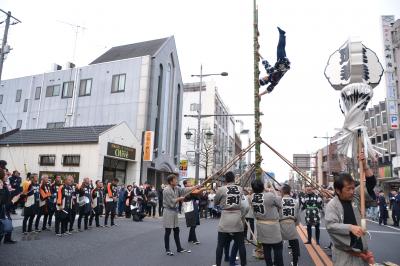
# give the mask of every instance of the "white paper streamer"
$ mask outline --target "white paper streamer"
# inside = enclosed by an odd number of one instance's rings
[[[344,123],[342,128],[339,132],[340,137],[332,141],[332,143],[338,143],[338,152],[346,155],[351,158],[357,154],[357,147],[358,131],[360,130],[364,145],[365,156],[375,157],[378,153],[380,156],[385,149],[372,144],[368,135],[367,129],[364,124],[366,108],[373,95],[372,87],[364,83],[353,83],[348,85],[341,90],[341,94],[340,105],[345,117]]]

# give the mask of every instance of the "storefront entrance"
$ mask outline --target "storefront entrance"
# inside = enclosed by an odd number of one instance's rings
[[[126,177],[127,161],[120,160],[112,158],[104,157],[103,176],[102,182],[105,184],[112,181],[113,178],[118,178],[119,180],[119,184],[126,184]]]

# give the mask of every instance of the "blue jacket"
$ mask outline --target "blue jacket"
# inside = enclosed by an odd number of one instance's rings
[[[380,196],[379,195],[378,200],[379,207],[381,211],[386,210],[387,206],[386,200],[384,196]]]
[[[397,194],[395,197],[395,198],[392,208],[393,208],[393,212],[394,211],[400,212],[400,194]]]
[[[125,188],[121,188],[119,191],[118,196],[118,201],[121,202],[125,202],[125,193],[126,189]]]

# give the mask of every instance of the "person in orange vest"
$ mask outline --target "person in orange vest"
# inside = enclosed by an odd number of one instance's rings
[[[57,195],[58,189],[62,184],[61,176],[56,176],[54,181],[50,186],[51,198],[50,196],[48,207],[49,211],[48,222],[48,227],[51,227],[52,222],[52,218],[56,211],[56,207]]]
[[[88,228],[88,222],[89,216],[91,212],[92,192],[92,190],[90,184],[90,180],[87,176],[83,181],[81,185],[77,190],[77,194],[79,195],[79,202],[78,200],[79,206],[78,228],[78,231],[82,232],[81,225],[82,218],[84,218],[84,229],[87,230]]]
[[[58,188],[56,205],[57,209],[55,215],[55,232],[58,237],[65,236],[72,233],[67,232],[67,227],[70,217],[72,210],[72,195],[73,191],[71,185],[74,179],[69,175],[65,180],[63,185]],[[60,230],[60,224],[61,226],[61,233]]]
[[[116,212],[117,196],[117,185],[119,181],[119,179],[117,178],[113,178],[112,182],[109,182],[105,190],[105,211],[106,209],[105,215],[104,226],[108,228],[108,219],[111,213],[111,226],[115,226],[114,220]]]
[[[104,201],[104,192],[103,183],[99,180],[95,181],[96,187],[92,192],[92,210],[89,221],[89,227],[93,226],[92,225],[93,219],[95,217],[96,227],[100,227],[99,217],[102,213],[103,215]]]
[[[49,200],[51,195],[50,186],[48,182],[48,177],[47,175],[43,175],[41,180],[41,184],[39,190],[39,206],[36,218],[35,225],[35,231],[39,232],[43,230],[43,231],[47,229],[46,227],[49,211]],[[39,229],[39,225],[40,219],[43,214],[43,219],[42,230]]]
[[[29,232],[30,234],[32,231],[32,227],[34,218],[37,212],[37,210],[39,203],[39,190],[38,175],[36,174],[32,174],[30,178],[32,180],[28,183],[25,183],[25,185],[23,189],[23,193],[26,197],[24,210],[24,216],[22,229],[24,236],[27,236]],[[28,222],[28,226],[27,228],[27,224]]]

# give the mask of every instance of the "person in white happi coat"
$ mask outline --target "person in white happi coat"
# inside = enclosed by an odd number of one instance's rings
[[[240,261],[242,266],[246,266],[246,251],[244,243],[244,223],[243,225],[244,216],[248,213],[249,206],[244,206],[242,199],[245,199],[243,193],[242,188],[234,183],[235,179],[234,173],[230,171],[225,174],[225,181],[226,185],[218,188],[214,200],[214,204],[221,207],[221,217],[218,226],[218,239],[216,251],[216,266],[221,266],[222,254],[225,246],[233,239],[235,246],[236,244],[239,251]]]
[[[368,250],[367,240],[365,236],[366,233],[361,226],[360,201],[360,186],[355,187],[355,182],[351,175],[347,173],[342,173],[334,178],[334,188],[336,195],[327,205],[325,218],[326,228],[333,242],[333,262],[335,266],[366,266],[374,263],[373,253]],[[366,209],[368,206],[368,202],[372,202],[372,200],[376,200],[376,196],[373,190],[377,181],[372,171],[367,164],[363,153],[357,158],[362,162],[365,173],[365,195]]]
[[[168,184],[163,191],[163,205],[164,209],[163,216],[163,225],[165,229],[164,242],[167,256],[173,256],[174,254],[170,249],[169,240],[172,229],[174,232],[174,238],[177,248],[177,253],[182,253],[186,252],[189,253],[192,251],[182,248],[180,241],[179,235],[178,214],[178,203],[183,201],[185,197],[183,196],[187,193],[191,192],[195,187],[190,187],[182,188],[177,186],[178,184],[177,178],[174,174],[167,176],[167,182]]]
[[[264,258],[267,266],[283,266],[283,258],[282,254],[283,246],[279,220],[279,212],[282,207],[282,205],[280,197],[276,195],[274,189],[270,188],[266,191],[264,188],[264,182],[258,179],[252,180],[251,186],[254,193],[251,196],[251,203],[256,221],[257,241],[262,244],[264,253]],[[272,260],[271,251],[273,250],[274,256],[274,260]]]
[[[282,201],[281,199],[282,204],[282,208],[280,211],[280,223],[282,238],[284,240],[288,240],[292,251],[292,266],[298,266],[298,257],[300,256],[300,252],[298,236],[297,232],[296,227],[299,223],[300,219],[299,204],[297,200],[290,196],[291,191],[291,187],[285,183],[281,189]]]

